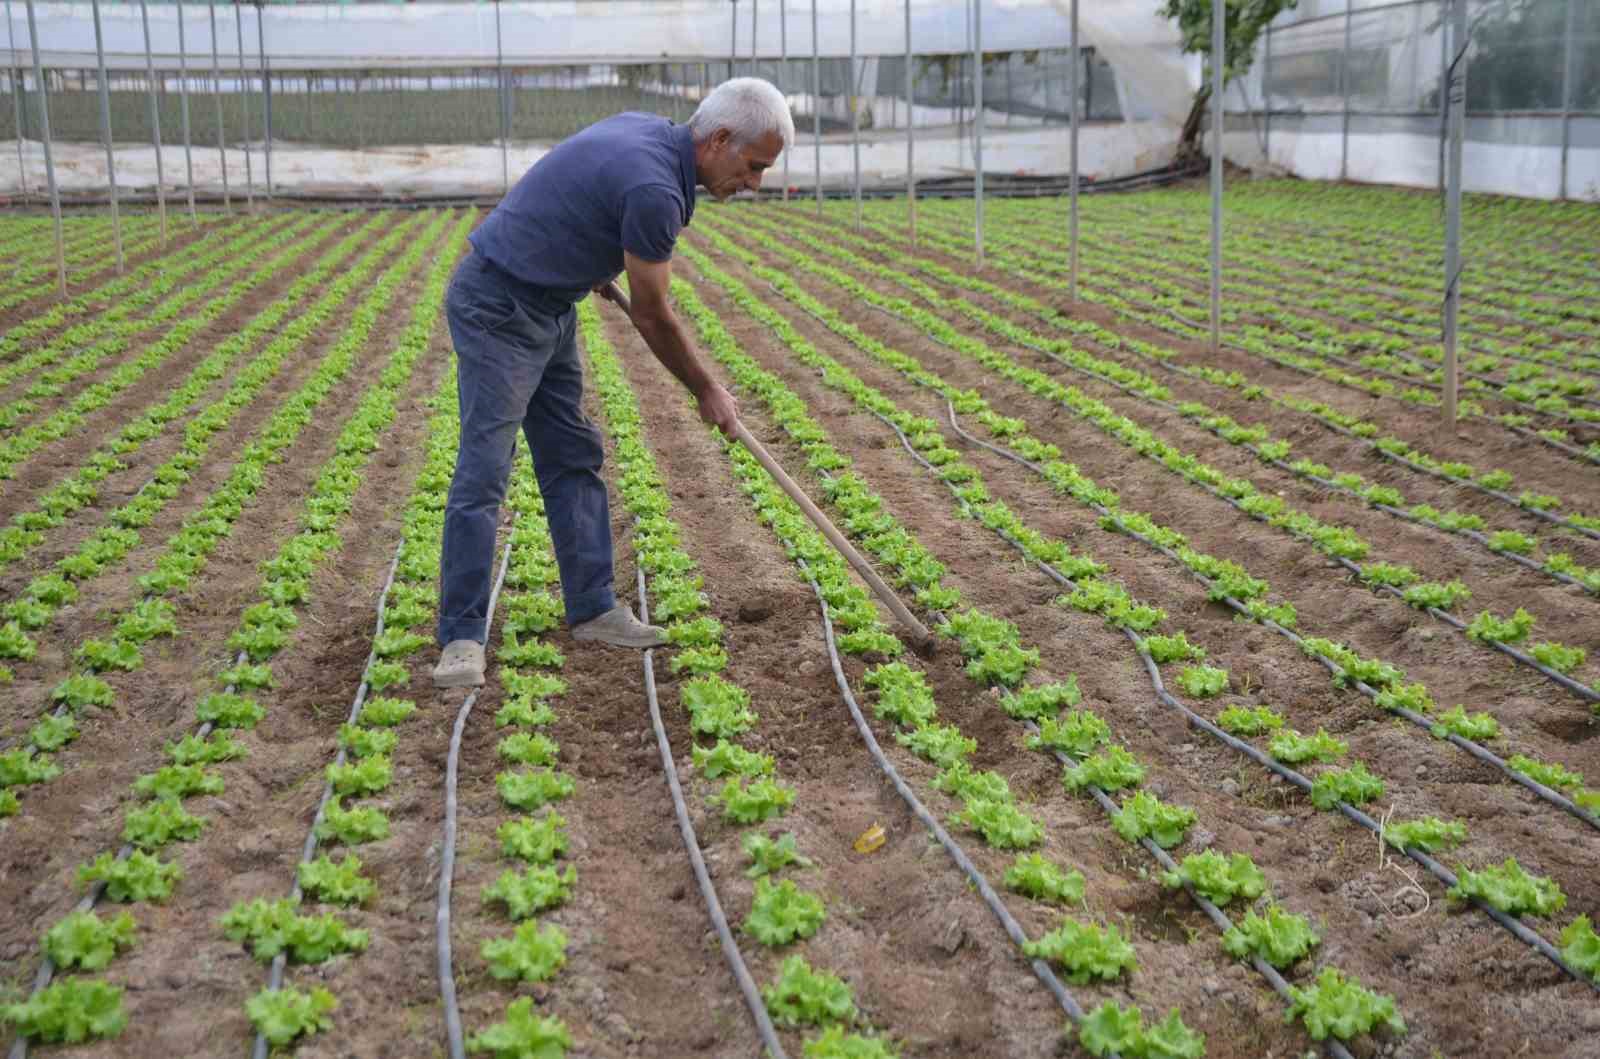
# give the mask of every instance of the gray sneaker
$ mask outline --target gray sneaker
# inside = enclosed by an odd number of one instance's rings
[[[658,626],[645,624],[637,619],[631,609],[626,604],[618,604],[607,612],[573,627],[571,633],[574,639],[580,641],[595,641],[615,646],[635,648],[649,648],[665,645],[667,641],[664,629]]]
[[[452,688],[484,685],[485,655],[484,646],[473,640],[461,639],[450,642],[442,649],[439,662],[432,671],[433,684],[439,688]]]

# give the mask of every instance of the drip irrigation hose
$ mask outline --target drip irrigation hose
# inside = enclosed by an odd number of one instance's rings
[[[466,697],[455,720],[447,756],[444,818],[441,861],[435,913],[437,966],[450,1059],[464,1059],[466,1054],[464,1036],[454,979],[451,940],[451,899],[457,828],[457,785],[460,749],[465,724],[479,694],[479,688],[474,688]],[[509,543],[502,556],[487,608],[484,644],[488,643],[493,617],[511,556]]]
[[[33,999],[51,984],[56,968],[55,962],[47,951],[35,976],[29,999]],[[73,908],[74,913],[89,912],[95,907],[108,885],[105,879],[94,883],[86,894]],[[29,1038],[19,1035],[8,1052],[8,1059],[27,1059]],[[124,843],[117,851],[114,860],[118,862],[128,860],[135,848],[132,843]],[[204,740],[215,727],[212,721],[204,721],[195,732],[196,738]],[[234,667],[244,663],[248,656],[248,652],[241,650],[234,659]],[[225,689],[225,693],[232,694],[236,687],[230,683]]]
[[[1509,645],[1495,641],[1479,641],[1485,645],[1536,671],[1558,685],[1591,703],[1600,703],[1600,692],[1540,662],[1533,657]],[[1067,361],[1047,350],[1027,342],[1016,342],[1050,358],[1068,369],[1172,411],[1179,411],[1173,403],[1146,396],[1124,384],[1109,380]],[[1233,507],[1254,521],[1267,521],[1264,517],[1251,513],[1237,500],[1213,486],[1186,478],[1190,482]],[[1431,606],[1422,609],[1432,617],[1464,634],[1468,625],[1446,612]],[[1341,556],[1327,556],[1360,580],[1363,571],[1359,565]],[[1368,589],[1384,593],[1405,602],[1403,591],[1391,585],[1370,585]],[[1384,512],[1410,518],[1409,513],[1377,503]],[[893,318],[903,320],[898,314],[878,306],[870,307]],[[1343,489],[1329,480],[1318,478],[1318,484],[1334,489]],[[1524,564],[1546,573],[1553,573],[1529,560],[1522,560]],[[942,340],[930,335],[929,339],[948,348],[954,348]],[[1557,579],[1582,584],[1564,575],[1553,574]],[[1288,465],[1279,459],[1272,462],[1294,473]],[[1247,446],[1253,452],[1254,446]]]
[[[1132,630],[1123,627],[1123,632],[1135,646],[1159,699],[1166,705],[1180,712],[1191,726],[1199,728],[1306,793],[1310,793],[1315,785],[1305,775],[1276,761],[1254,746],[1227,733],[1208,719],[1190,709],[1168,692],[1155,663]],[[1600,992],[1600,979],[1592,979],[1570,966],[1555,947],[1517,919],[1473,897],[1469,900],[1521,941],[1533,948],[1567,974]],[[1400,850],[1447,887],[1456,887],[1458,877],[1424,851],[1410,846]],[[1365,812],[1341,799],[1335,804],[1340,813],[1385,841],[1382,824]],[[1070,586],[1073,582],[1043,560],[1033,560],[1039,568],[1059,583]],[[996,529],[997,534],[1025,554],[1027,550],[1007,533]],[[1023,457],[995,448],[997,453],[1022,463],[1028,463]],[[1123,531],[1165,552],[1163,547],[1131,531]],[[1229,596],[1224,602],[1242,608],[1238,602]],[[982,445],[987,444],[963,433],[963,437]],[[1160,858],[1165,856],[1156,847],[1150,850]],[[1197,580],[1208,583],[1196,573]]]
[[[398,543],[377,603],[376,627],[373,635],[374,647],[370,650],[362,671],[362,677],[346,722],[354,726],[370,689],[367,674],[376,659],[376,642],[385,632],[385,608],[405,542],[403,537]],[[333,785],[330,779],[325,786],[303,845],[299,864],[312,861],[318,846],[317,829],[324,817],[326,807],[333,796]],[[288,952],[282,951],[275,956],[271,964],[267,989],[276,991],[282,987]],[[258,1029],[252,1045],[252,1059],[267,1059],[271,1045]],[[302,895],[297,866],[295,877],[289,898],[297,903]],[[347,748],[341,742],[334,763],[335,768],[345,765]]]
[[[644,649],[642,662],[647,703],[664,774],[668,784],[678,825],[696,880],[726,961],[750,1012],[767,1054],[777,1059],[787,1059],[759,988],[747,967],[730,928],[705,863],[676,772],[673,754],[661,716],[654,676],[653,649]],[[641,621],[648,624],[648,605],[644,571],[639,567],[637,574]]]
[[[1181,712],[1190,724],[1207,732],[1309,794],[1313,787],[1312,781],[1297,771],[1282,765],[1250,744],[1236,738],[1193,711],[1168,692],[1157,667],[1133,631],[1124,627],[1121,631],[1130,639],[1144,664],[1158,698],[1166,705]],[[1570,976],[1600,991],[1600,979],[1591,979],[1572,968],[1548,941],[1515,918],[1472,897],[1471,902]],[[1421,850],[1406,848],[1401,851],[1449,888],[1457,885],[1458,878],[1443,865]],[[1335,804],[1342,814],[1383,839],[1383,828],[1380,822],[1341,799]],[[1222,911],[1186,884],[1185,888],[1217,926],[1224,932],[1233,925]],[[1285,1000],[1293,1000],[1287,985],[1270,965],[1255,956],[1251,962]],[[953,407],[946,402],[952,425],[963,437],[1025,465],[1034,466],[1024,458],[971,437],[956,426]],[[893,430],[910,455],[931,472],[937,469],[916,452],[898,426],[878,415]],[[1178,870],[1167,853],[1147,838],[1140,842],[1169,872]],[[1040,570],[1064,587],[1075,583],[1046,561],[1031,559]],[[1091,786],[1089,792],[1108,814],[1116,814],[1118,808],[1101,789]],[[1030,560],[1025,546],[1002,529],[993,531]],[[1051,751],[1061,764],[1073,764],[1072,758],[1058,750]],[[1347,1059],[1349,1053],[1334,1052],[1329,1041],[1330,1053],[1341,1059]],[[1030,731],[1038,735],[1037,727],[1029,722]],[[1237,603],[1230,596],[1225,602]]]
[[[805,560],[797,556],[796,560],[817,597],[821,610],[824,636],[836,682],[857,729],[871,756],[913,814],[928,830],[967,877],[1020,952],[1029,939],[988,881],[962,848],[921,801],[884,754],[853,695],[838,652],[827,602],[818,583],[812,576]],[[1081,1023],[1087,1015],[1044,959],[1032,958],[1028,963],[1035,975],[1056,1000],[1063,1011],[1074,1023]]]
[[[1184,881],[1183,889],[1223,935],[1234,927],[1232,919],[1213,902],[1198,892],[1191,883]],[[1293,989],[1277,970],[1258,955],[1252,955],[1249,962],[1283,1000],[1292,1006],[1295,1001]],[[1180,867],[1163,848],[1147,836],[1137,842],[1167,871],[1177,873]],[[918,453],[898,426],[881,414],[873,413],[893,430],[908,454],[932,474],[938,469]],[[1114,819],[1121,810],[1102,788],[1091,784],[1085,789],[1110,818]],[[1337,1038],[1324,1042],[1324,1048],[1333,1059],[1355,1059]],[[1040,569],[1060,584],[1070,586],[1073,582],[1053,566],[1041,560],[1032,560]],[[1005,530],[995,529],[996,534],[1028,558],[1026,547]],[[1063,766],[1077,765],[1078,761],[1058,748],[1051,748],[1052,756]],[[1037,736],[1041,731],[1030,719],[1026,723],[1030,734]],[[957,487],[945,481],[946,485],[954,495]],[[1157,676],[1159,694],[1165,694]],[[1136,648],[1139,641],[1134,637]]]
[[[1498,769],[1510,779],[1528,789],[1540,798],[1562,809],[1595,829],[1600,831],[1600,818],[1574,803],[1559,792],[1514,769],[1503,759],[1474,741],[1448,731],[1443,737],[1479,760]],[[1114,510],[1091,502],[1090,507],[1116,524],[1118,531],[1136,539],[1182,565],[1198,581],[1210,589],[1212,581],[1187,567],[1175,551],[1125,526]],[[1005,448],[980,439],[965,431],[956,420],[953,408],[947,401],[947,411],[952,427],[958,435],[969,442],[1026,467],[1042,475],[1043,467]],[[1383,708],[1432,734],[1434,724],[1426,717],[1406,707],[1395,706]],[[1259,623],[1291,641],[1304,650],[1302,637],[1271,619],[1262,619]],[[1238,613],[1255,619],[1246,605],[1231,595],[1219,600]],[[1374,700],[1378,697],[1378,690],[1358,679],[1351,679],[1352,686]],[[1338,664],[1318,654],[1310,655],[1335,675],[1342,671]]]

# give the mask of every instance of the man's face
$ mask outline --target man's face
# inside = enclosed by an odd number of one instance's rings
[[[741,145],[736,145],[728,129],[717,129],[706,142],[698,168],[699,181],[719,201],[724,201],[742,189],[759,190],[765,171],[774,164],[783,147],[781,135],[773,132]]]

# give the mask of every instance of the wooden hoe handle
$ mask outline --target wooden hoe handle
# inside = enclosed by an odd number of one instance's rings
[[[909,610],[869,563],[841,533],[741,422],[735,421],[734,435],[760,463],[830,543],[850,564],[899,621],[914,635],[916,649],[926,650],[933,642],[929,631]],[[631,316],[631,306],[627,297],[613,282],[607,286],[606,295]]]

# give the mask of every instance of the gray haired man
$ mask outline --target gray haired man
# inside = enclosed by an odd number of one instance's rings
[[[438,640],[443,649],[432,676],[437,687],[482,685],[496,524],[509,477],[517,427],[527,438],[556,553],[568,625],[575,639],[643,649],[665,642],[661,628],[642,623],[613,594],[613,555],[600,432],[582,413],[582,370],[575,344],[575,303],[627,271],[634,323],[656,358],[694,394],[702,420],[730,433],[738,417],[734,399],[706,370],[669,302],[670,259],[677,236],[693,215],[697,184],[722,201],[743,188],[758,189],[764,174],[793,140],[793,122],[782,94],[764,79],[741,78],[722,83],[704,99],[685,127],[647,114],[627,113],[600,121],[561,143],[529,170],[470,238],[474,251],[456,268],[446,299],[447,318],[457,358],[461,440],[444,522]]]

